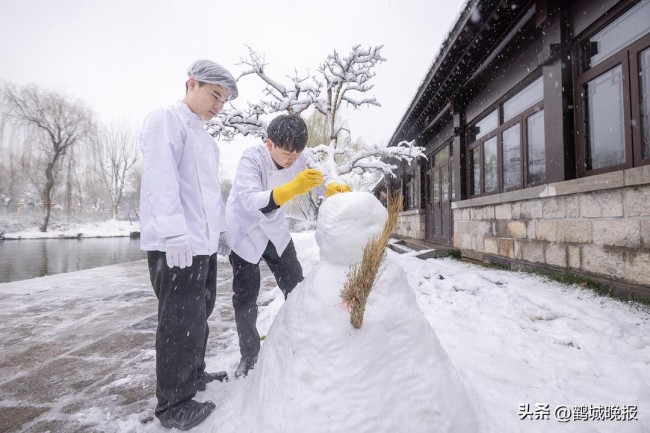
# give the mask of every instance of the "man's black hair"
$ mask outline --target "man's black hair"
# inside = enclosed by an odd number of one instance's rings
[[[197,80],[198,86],[199,88],[203,87],[206,83]],[[188,83],[189,79],[185,84],[185,91],[186,95],[189,89]]]
[[[267,136],[276,146],[284,150],[291,151],[302,152],[307,144],[308,138],[308,133],[307,126],[303,119],[298,115],[292,114],[283,114],[274,118],[269,124],[267,128]]]

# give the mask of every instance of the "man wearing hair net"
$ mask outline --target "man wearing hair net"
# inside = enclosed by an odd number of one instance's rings
[[[209,60],[198,60],[188,67],[185,98],[170,106],[154,111],[144,121],[140,137],[143,159],[140,212],[141,232],[141,248],[147,252],[151,283],[158,300],[158,325],[156,339],[157,406],[154,413],[164,427],[188,430],[202,422],[216,406],[211,401],[199,402],[193,399],[197,392],[206,389],[206,384],[215,380],[227,380],[226,372],[206,373],[204,359],[209,330],[207,320],[214,308],[216,293],[217,254],[228,255],[230,251],[226,234],[225,210],[219,178],[219,150],[215,141],[205,130],[204,123],[218,114],[226,102],[235,98],[238,92],[234,78],[225,68]]]
[[[286,204],[294,198],[322,185],[326,196],[350,190],[349,186],[336,182],[328,175],[317,169],[309,168],[310,158],[303,153],[308,140],[308,127],[300,115],[282,114],[272,119],[267,128],[267,138],[264,142],[246,149],[242,155],[236,170],[226,209],[226,216],[232,241],[230,260],[233,270],[233,304],[241,357],[234,374],[236,379],[246,377],[256,364],[260,347],[260,336],[256,326],[258,311],[257,301],[260,289],[260,262],[263,258],[274,276],[279,287],[286,298],[303,278],[302,268],[285,219]]]

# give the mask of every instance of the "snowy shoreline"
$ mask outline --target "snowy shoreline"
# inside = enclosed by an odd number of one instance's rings
[[[123,233],[117,234],[87,235],[81,232],[77,233],[76,235],[66,234],[49,235],[48,232],[42,234],[46,236],[33,235],[29,232],[28,235],[24,235],[25,232],[19,232],[17,233],[13,233],[2,235],[0,237],[0,241],[19,240],[52,239],[73,239],[96,238],[104,238],[127,237],[132,237],[136,238],[139,237],[139,232]]]
[[[104,221],[81,224],[72,224],[68,227],[61,223],[56,224],[55,229],[45,232],[41,232],[38,227],[25,228],[19,231],[14,231],[6,233],[0,233],[0,241],[7,240],[53,239],[72,239],[95,238],[126,237],[138,238],[140,231],[139,222],[133,222],[125,220],[108,220]]]

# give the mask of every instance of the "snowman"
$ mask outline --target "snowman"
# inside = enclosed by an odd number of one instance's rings
[[[475,399],[471,399],[461,379],[441,345],[433,329],[418,307],[414,290],[409,285],[403,269],[389,258],[384,259],[367,302],[362,328],[356,329],[350,324],[350,314],[341,299],[341,292],[350,266],[360,262],[364,246],[381,231],[387,217],[387,211],[371,193],[352,192],[329,197],[320,208],[315,238],[320,249],[320,261],[291,294],[271,325],[254,371],[248,376],[243,394],[243,415],[257,433],[322,433],[327,432],[384,433],[480,432]]]

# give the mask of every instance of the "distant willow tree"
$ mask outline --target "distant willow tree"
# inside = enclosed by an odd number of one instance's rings
[[[14,144],[18,139],[18,133],[15,129],[8,126],[8,118],[0,113],[0,153],[2,156],[0,159],[0,202],[3,206],[2,210],[7,213],[10,208],[16,209],[17,203],[16,196],[20,187],[19,184],[21,179],[20,158],[19,152],[23,150]]]
[[[100,127],[94,139],[90,144],[90,154],[92,159],[91,168],[101,180],[111,201],[111,218],[117,218],[118,209],[124,197],[125,191],[129,182],[129,178],[132,170],[140,159],[140,150],[138,146],[138,135],[136,130],[127,124],[114,122],[108,125]]]
[[[305,147],[314,148],[323,143],[329,142],[329,130],[326,116],[314,109],[311,114],[305,119],[308,131],[308,141]]]
[[[56,174],[61,169],[64,159],[73,146],[91,137],[94,132],[94,128],[91,111],[81,102],[75,99],[31,85],[23,87],[17,87],[7,83],[2,89],[3,107],[5,114],[30,130],[31,143],[26,143],[34,152],[34,161],[38,163],[38,168],[43,174],[40,186],[44,215],[40,230],[45,233],[48,228],[52,206],[52,192],[58,180]]]

